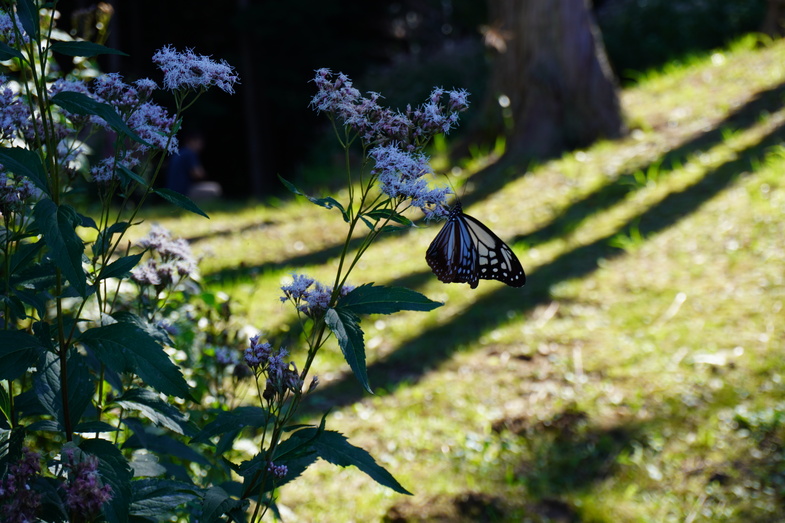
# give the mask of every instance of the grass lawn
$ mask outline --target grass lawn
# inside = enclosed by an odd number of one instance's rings
[[[599,144],[532,167],[477,157],[457,173],[466,190],[462,199],[466,212],[480,218],[513,246],[527,271],[527,285],[519,290],[483,280],[477,289],[440,283],[425,264],[424,253],[440,224],[381,239],[368,251],[350,281],[407,286],[445,304],[432,312],[364,318],[372,396],[364,393],[343,362],[336,345],[319,356],[314,367],[322,383],[309,404],[309,420],[332,406],[327,424],[370,452],[415,496],[401,496],[379,486],[361,472],[320,463],[281,490],[279,501],[287,521],[335,522],[393,520],[475,521],[781,521],[785,489],[783,349],[785,342],[785,186],[785,40],[757,48],[749,38],[705,58],[646,77],[621,95],[632,132],[624,139]],[[206,207],[212,219],[166,214],[160,207],[147,217],[192,240],[206,287],[232,295],[235,326],[249,325],[285,342],[297,354],[291,306],[279,303],[280,286],[294,270],[331,282],[345,229],[339,214],[296,199]]]

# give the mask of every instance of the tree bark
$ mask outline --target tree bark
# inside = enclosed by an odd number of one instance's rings
[[[492,28],[486,34],[486,42],[494,42],[498,53],[493,64],[489,90],[483,105],[483,120],[495,137],[504,132],[507,136],[507,152],[517,155],[543,157],[557,154],[563,150],[585,146],[600,138],[616,138],[625,132],[618,94],[618,89],[606,57],[599,31],[593,20],[587,0],[489,0],[489,18]]]
[[[768,0],[767,11],[760,31],[774,37],[781,36],[785,31],[785,0]]]

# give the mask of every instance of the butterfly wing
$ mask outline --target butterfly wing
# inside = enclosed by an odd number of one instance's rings
[[[426,261],[439,280],[445,283],[469,283],[472,288],[476,288],[480,277],[477,272],[477,263],[478,255],[477,250],[473,243],[471,234],[462,219],[463,214],[459,203],[452,210],[445,224],[430,245],[426,253]]]
[[[478,220],[463,213],[459,202],[451,211],[446,223],[426,251],[426,261],[440,281],[447,283],[469,283],[472,289],[477,287],[479,279],[495,279],[514,287],[519,287],[525,285],[525,273],[519,261],[511,249],[487,227]]]
[[[522,287],[526,282],[525,273],[519,260],[510,247],[486,226],[478,220],[470,216],[462,214],[464,220],[471,236],[477,252],[477,269],[479,273],[479,278],[486,279],[495,279],[513,287]]]

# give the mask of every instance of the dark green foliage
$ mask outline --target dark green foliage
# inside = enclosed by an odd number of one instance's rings
[[[627,80],[636,78],[633,72],[639,72],[691,54],[703,52],[719,47],[747,32],[759,31],[762,22],[767,0],[735,0],[713,1],[689,0],[606,0],[597,11],[597,18],[611,65],[620,77]]]

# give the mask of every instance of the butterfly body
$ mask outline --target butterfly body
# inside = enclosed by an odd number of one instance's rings
[[[476,219],[463,213],[461,205],[459,201],[450,212],[446,222],[429,247],[426,253],[426,261],[440,281],[447,283],[468,283],[472,288],[476,288],[480,279],[495,279],[514,287],[522,287],[525,283],[525,273],[518,259],[510,248],[486,226]]]

